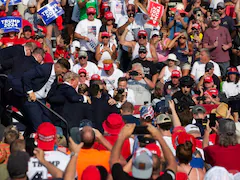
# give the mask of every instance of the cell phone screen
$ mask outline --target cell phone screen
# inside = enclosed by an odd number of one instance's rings
[[[215,113],[211,113],[209,117],[210,122],[209,125],[211,127],[215,127],[216,123],[216,114]]]
[[[133,132],[133,134],[142,135],[149,134],[149,131],[147,130],[147,126],[136,126]]]

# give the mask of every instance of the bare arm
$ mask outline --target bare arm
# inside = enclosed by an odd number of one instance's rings
[[[85,4],[90,0],[84,0],[83,2],[80,0],[78,3],[79,8],[83,8],[87,5]]]
[[[74,155],[71,158],[66,168],[64,175],[64,180],[71,180],[75,179],[76,172],[76,168],[78,156],[79,152],[81,149],[83,145],[83,143],[78,144],[80,145],[75,144],[71,137],[69,139],[69,146],[71,150],[71,151]]]
[[[96,50],[95,57],[97,61],[99,61],[102,55],[100,49],[100,44],[98,44],[96,48]]]
[[[169,108],[170,108],[172,113],[172,117],[173,125],[174,127],[181,126],[181,123],[179,118],[175,109],[175,105],[173,100],[170,100],[169,103]]]
[[[44,155],[44,151],[38,148],[35,148],[34,151],[34,153],[36,157],[43,166],[45,166],[48,171],[52,176],[54,178],[62,178],[63,176],[63,172],[59,169],[49,162],[45,160]]]
[[[167,169],[172,170],[175,174],[177,170],[177,164],[175,158],[172,153],[172,152],[166,143],[161,134],[159,130],[154,127],[154,126],[150,124],[149,123],[147,128],[150,133],[153,137],[154,139],[158,141],[162,149],[165,159],[166,160],[168,164],[166,168]]]
[[[134,21],[134,18],[132,17],[130,17],[126,23],[122,26],[117,29],[118,34],[121,35],[122,35],[124,31],[127,27],[129,25]]]
[[[152,59],[151,60],[156,63],[158,62],[158,58],[157,54],[156,49],[153,45],[150,45],[150,49],[152,57]]]
[[[74,35],[75,38],[87,41],[89,41],[88,37],[84,36],[83,36],[80,34],[75,32]]]
[[[127,32],[128,34],[128,29],[126,28],[120,38],[120,41],[119,41],[121,45],[133,48],[135,46],[135,42],[131,41],[126,41],[125,39]]]

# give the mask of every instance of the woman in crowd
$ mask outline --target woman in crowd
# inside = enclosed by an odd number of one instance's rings
[[[176,56],[176,55],[171,53],[171,54],[168,55],[168,58],[166,62],[167,64],[168,65],[162,68],[164,69],[162,69],[158,78],[164,85],[165,83],[166,82],[171,80],[171,75],[173,70],[177,70],[181,71],[180,67],[177,65],[179,65],[179,61]]]
[[[222,89],[222,90],[226,95],[229,100],[229,105],[231,108],[231,112],[232,110],[234,118],[237,122],[238,121],[239,115],[240,101],[240,95],[239,97],[240,91],[240,86],[239,75],[238,71],[235,67],[231,67],[228,69],[228,73],[227,80],[223,82]]]
[[[98,62],[98,66],[99,68],[103,68],[103,60],[108,59],[116,59],[116,46],[112,43],[110,41],[110,33],[106,32],[102,32],[101,35],[102,42],[96,47],[96,53],[95,57]]]
[[[189,40],[188,42],[188,36],[186,32],[184,31],[182,31],[170,42],[169,47],[172,51],[176,55],[180,62],[180,68],[181,66],[183,76],[184,76],[188,75],[191,67],[191,57],[193,54],[193,49],[192,44]]]
[[[204,178],[204,174],[205,174],[203,170],[199,168],[194,168],[189,165],[191,164],[189,164],[192,159],[192,143],[189,141],[188,141],[183,144],[178,145],[176,151],[176,156],[179,162],[178,168],[178,172],[183,172],[187,174],[189,180],[195,179],[196,180],[202,180]]]

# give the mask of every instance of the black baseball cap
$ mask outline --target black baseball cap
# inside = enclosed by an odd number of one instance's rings
[[[139,48],[138,52],[147,52],[147,50],[145,46],[141,45]]]
[[[12,153],[9,157],[7,167],[8,172],[10,177],[15,179],[19,178],[23,178],[25,177],[28,170],[28,162],[30,158],[29,154],[26,152],[20,151],[19,151]]]
[[[214,68],[214,64],[212,62],[208,62],[205,67],[205,71],[209,71],[209,70]]]
[[[24,25],[23,32],[27,32],[28,31],[32,32],[32,28],[29,26],[25,26]]]

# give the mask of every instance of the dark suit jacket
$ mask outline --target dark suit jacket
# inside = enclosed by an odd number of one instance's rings
[[[94,126],[101,132],[103,132],[102,124],[104,120],[106,120],[109,114],[110,115],[112,113],[119,113],[119,111],[116,106],[110,106],[108,103],[108,98],[107,100],[105,96],[104,98],[103,96],[99,99],[95,97],[92,97],[91,99],[92,103],[91,105],[92,109],[93,121]]]
[[[28,71],[24,73],[22,79],[24,90],[25,94],[26,93],[31,90],[32,90],[35,92],[40,90],[47,82],[51,74],[51,69],[52,71],[53,64],[49,63],[47,63],[35,67],[35,68]],[[57,85],[57,77],[54,82],[51,86],[52,89],[56,89]],[[53,92],[52,90],[51,92]]]
[[[24,72],[28,71],[28,70],[32,69],[38,65],[40,65],[35,59],[33,56],[24,56],[18,57],[20,56],[16,56],[13,58],[9,59],[1,64],[4,72],[9,71],[9,74],[13,76],[18,78],[22,76]],[[6,74],[8,74],[7,72]]]
[[[19,45],[15,45],[13,46],[8,47],[1,49],[0,50],[0,64],[1,64],[5,61],[14,57],[20,57],[25,56],[24,47],[25,46]]]
[[[89,104],[84,104],[83,101],[83,96],[78,94],[75,89],[71,86],[63,83],[58,85],[54,93],[51,92],[50,95],[47,100],[51,104],[51,108],[66,119],[68,122],[70,128],[73,127],[79,127],[79,122],[83,119],[87,119],[91,120],[92,118],[90,106]],[[64,126],[57,117],[53,115],[52,119],[53,119],[54,124],[62,126]]]

